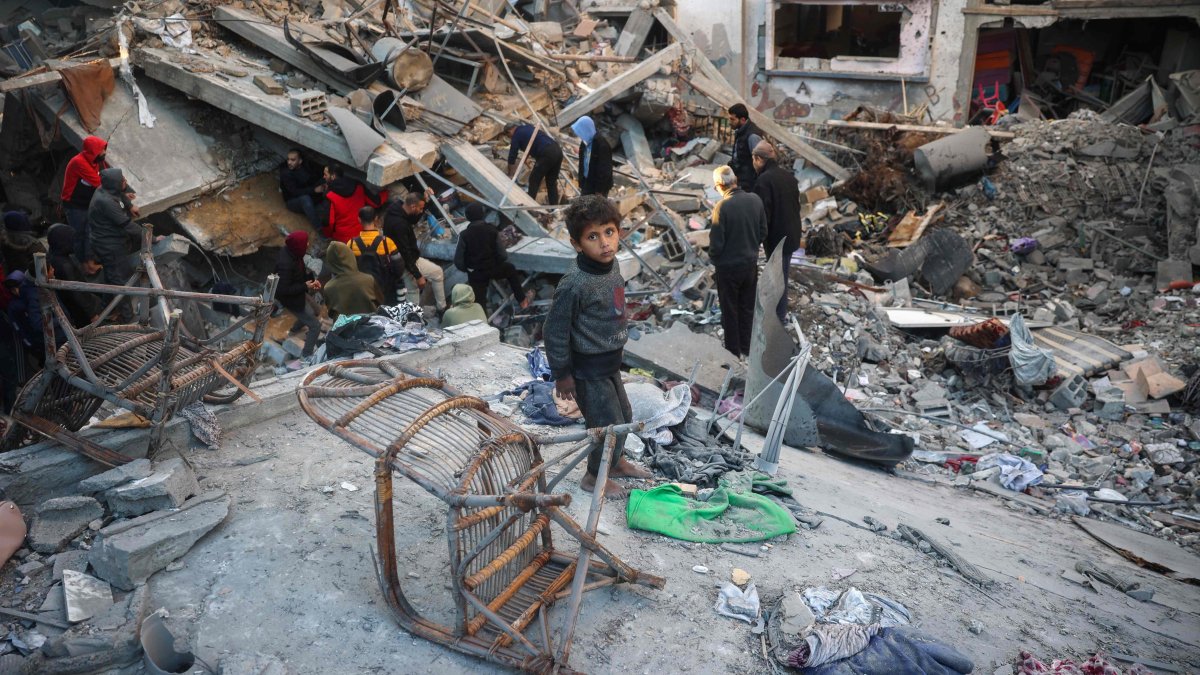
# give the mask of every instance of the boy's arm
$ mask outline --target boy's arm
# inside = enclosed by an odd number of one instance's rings
[[[550,366],[552,379],[559,383],[559,395],[565,399],[570,392],[573,396],[574,382],[572,376],[571,349],[571,335],[573,320],[576,313],[576,299],[574,288],[567,278],[557,286],[554,293],[552,303],[544,324],[543,330],[547,359]]]

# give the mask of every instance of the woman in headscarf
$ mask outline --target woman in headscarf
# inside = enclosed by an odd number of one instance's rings
[[[579,149],[579,185],[582,195],[597,194],[606,197],[613,186],[613,171],[612,148],[606,138],[598,133],[592,118],[584,115],[574,123],[571,128],[581,141]]]
[[[321,325],[319,318],[314,314],[308,304],[308,293],[320,290],[321,286],[305,265],[304,258],[308,248],[309,236],[306,231],[295,231],[286,236],[284,248],[280,250],[276,265],[275,272],[279,277],[275,297],[282,306],[297,318],[288,334],[296,333],[305,327],[308,329],[301,355],[305,357],[311,356],[315,349],[320,335]]]

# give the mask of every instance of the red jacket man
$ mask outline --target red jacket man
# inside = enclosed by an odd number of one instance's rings
[[[103,139],[96,136],[87,136],[82,143],[82,150],[70,159],[66,167],[60,196],[68,223],[75,231],[75,254],[80,263],[85,259],[86,247],[88,240],[87,221],[87,212],[93,194],[100,185],[100,171],[109,167],[105,155],[108,143]]]
[[[328,186],[325,196],[329,203],[329,212],[327,223],[322,229],[322,234],[329,239],[347,244],[361,233],[362,227],[358,213],[363,206],[380,207],[387,201],[387,192],[383,191],[376,195],[372,194],[359,182],[342,175],[340,169],[333,167],[326,167],[325,176]]]

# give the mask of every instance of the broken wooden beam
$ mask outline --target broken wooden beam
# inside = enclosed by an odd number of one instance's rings
[[[22,89],[33,86],[61,81],[61,74],[56,70],[48,70],[47,72],[18,76],[0,82],[0,93],[5,93]],[[68,67],[79,65],[86,65],[93,62],[59,62],[61,66]],[[109,65],[114,68],[120,67],[121,58],[108,59]]]
[[[619,56],[635,57],[643,47],[655,20],[654,15],[648,10],[637,7],[629,15],[628,19],[623,28],[614,47],[614,52]]]
[[[828,120],[824,123],[829,127],[881,130],[895,129],[899,131],[945,134],[959,133],[972,127],[945,127],[926,125],[869,122],[864,121]],[[1015,133],[996,130],[986,129],[993,138],[1004,139],[1011,139],[1015,137]]]
[[[679,27],[667,11],[660,7],[654,11],[654,16],[678,43],[684,46],[694,66],[700,70],[699,76],[694,75],[689,82],[695,89],[725,109],[737,103],[746,103],[719,70],[694,43],[688,34]],[[838,181],[844,180],[850,176],[848,171],[752,106],[747,106],[752,122],[768,135]]]
[[[665,65],[680,57],[683,48],[677,44],[673,44],[614,78],[601,87],[577,100],[558,114],[557,120],[560,127],[565,127],[581,117],[588,114],[657,73]]]
[[[486,157],[472,144],[456,139],[442,143],[441,149],[447,163],[467,180],[482,196],[497,206],[502,204],[523,207],[538,208],[538,203],[523,190],[502,170]],[[547,235],[546,231],[527,209],[506,211],[521,231],[528,235],[538,237]]]
[[[246,78],[219,77],[216,73],[192,72],[176,62],[177,53],[153,48],[143,48],[137,52],[139,64],[150,77],[235,116],[348,166],[357,166],[344,137],[334,129],[292,114],[286,97],[265,95]],[[413,157],[428,165],[435,160],[437,147],[432,138],[426,134],[389,132],[387,142],[378,148],[367,163],[366,182],[376,186],[385,186],[418,172],[420,167],[408,158]],[[402,146],[403,153],[392,147],[391,142]]]

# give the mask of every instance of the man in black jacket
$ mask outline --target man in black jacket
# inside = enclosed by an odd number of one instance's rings
[[[383,228],[384,235],[392,240],[398,248],[403,259],[406,272],[404,280],[408,296],[408,301],[416,305],[420,305],[420,293],[428,283],[432,281],[432,290],[436,307],[440,313],[447,308],[444,284],[444,272],[438,264],[421,257],[415,227],[426,218],[426,205],[428,197],[433,193],[431,189],[425,193],[411,192],[402,200],[397,200],[390,205],[384,215]]]
[[[574,123],[571,128],[581,141],[579,148],[579,184],[581,195],[596,194],[606,197],[613,186],[613,171],[612,148],[608,141],[598,133],[592,118],[584,115]]]
[[[455,266],[467,273],[469,282],[474,292],[476,301],[486,308],[489,284],[494,279],[503,279],[507,282],[515,300],[524,308],[530,304],[524,293],[519,275],[514,266],[507,261],[507,253],[499,241],[499,233],[495,226],[486,221],[486,211],[480,203],[471,203],[465,211],[470,224],[460,233],[454,261]]]
[[[756,175],[752,161],[752,151],[763,138],[762,132],[749,119],[749,112],[744,104],[739,103],[730,107],[728,111],[735,130],[735,135],[729,167],[732,168],[740,187],[747,192],[753,192]]]
[[[290,211],[303,214],[309,221],[313,228],[319,230],[323,225],[318,215],[315,201],[323,195],[325,188],[321,174],[311,171],[298,149],[290,149],[286,160],[280,167],[280,188],[286,206]]]
[[[775,311],[781,322],[785,320],[787,309],[787,281],[792,253],[798,248],[802,231],[801,225],[798,182],[794,174],[779,166],[777,162],[777,153],[774,146],[762,140],[754,149],[752,155],[754,167],[758,174],[753,191],[762,201],[767,219],[767,234],[764,244],[767,257],[771,256],[780,242],[784,242],[782,264],[785,282],[784,293]]]
[[[767,235],[767,219],[762,202],[758,197],[739,188],[737,179],[732,169],[726,166],[714,170],[714,184],[723,197],[714,207],[711,220],[709,255],[715,267],[717,287],[726,349],[738,357],[749,355],[756,292],[758,249]]]

